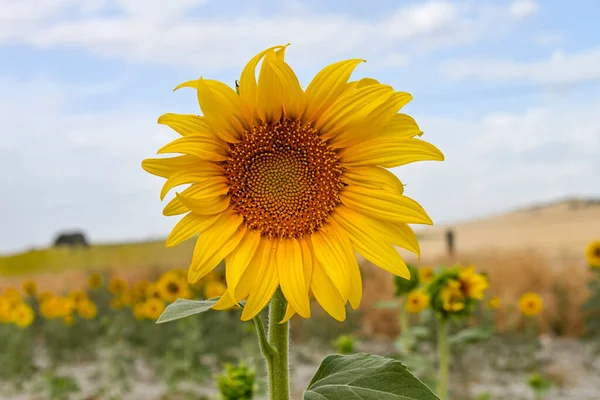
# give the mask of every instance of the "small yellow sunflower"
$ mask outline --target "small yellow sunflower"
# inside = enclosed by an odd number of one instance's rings
[[[111,293],[117,295],[119,295],[125,293],[129,288],[128,282],[123,279],[118,278],[114,278],[110,280],[108,288]]]
[[[3,296],[10,301],[15,305],[22,302],[22,298],[20,293],[19,292],[16,288],[10,287],[5,290]]]
[[[497,310],[501,305],[501,299],[497,296],[491,296],[487,303],[487,307],[491,310]]]
[[[429,266],[424,266],[419,268],[418,273],[419,271],[419,276],[420,282],[426,284],[432,281],[435,275],[433,267]]]
[[[529,292],[522,295],[519,301],[519,307],[522,313],[527,316],[531,317],[539,314],[542,310],[543,306],[543,302],[540,296],[537,293]]]
[[[12,300],[7,298],[3,296],[0,296],[0,323],[11,323],[12,313],[15,305]]]
[[[80,303],[85,301],[88,300],[88,296],[86,292],[84,290],[80,289],[74,289],[76,290],[72,290],[69,294],[69,297],[73,300],[76,306]]]
[[[151,298],[146,301],[143,305],[143,312],[147,319],[155,320],[158,319],[165,309],[165,303],[159,299]]]
[[[96,290],[102,287],[103,280],[102,275],[101,275],[97,273],[92,273],[94,274],[89,275],[87,283],[89,288],[93,290]]]
[[[446,287],[442,288],[440,295],[443,303],[443,307],[445,311],[450,312],[458,312],[464,309],[466,303],[465,296],[461,288],[461,282],[454,280],[448,282]]]
[[[459,277],[461,285],[461,289],[466,297],[481,300],[484,296],[484,292],[489,286],[488,279],[484,276],[475,272],[475,268],[476,267],[472,266],[461,268],[459,273]]]
[[[190,291],[187,282],[175,273],[167,273],[162,275],[156,284],[157,288],[160,293],[162,299],[167,302],[173,302],[179,298],[190,298]]]
[[[429,303],[429,296],[421,290],[415,290],[410,292],[407,296],[406,301],[406,310],[411,313],[419,313],[425,309],[426,309]]]
[[[593,268],[600,268],[600,240],[598,240],[590,243],[587,248],[586,253],[587,264]]]
[[[27,280],[23,282],[22,287],[23,292],[27,294],[29,296],[35,296],[37,292],[37,285],[35,281],[29,280]]]
[[[145,303],[136,303],[132,308],[133,315],[136,320],[143,320],[146,318],[145,313]]]
[[[58,296],[52,296],[45,299],[40,304],[40,313],[43,317],[47,319],[60,318],[65,317],[71,315],[75,311],[76,307],[75,301],[70,297]]]
[[[39,293],[37,297],[38,298],[38,302],[42,302],[49,298],[53,297],[54,295],[54,294],[48,291],[44,291],[44,292]]]
[[[219,297],[223,295],[227,290],[227,289],[226,285],[222,282],[218,281],[212,281],[207,283],[204,289],[204,295],[206,299],[210,299]]]
[[[97,306],[91,300],[87,299],[86,299],[77,304],[77,311],[79,315],[80,316],[85,319],[92,319],[96,317],[97,313]]]
[[[161,293],[156,284],[152,283],[147,287],[146,292],[146,297],[147,299],[154,298],[161,299]]]
[[[310,316],[309,290],[329,314],[340,321],[346,318],[346,303],[357,309],[362,297],[361,275],[355,256],[355,250],[375,264],[399,276],[409,279],[409,272],[395,245],[419,254],[418,239],[408,224],[433,224],[424,209],[414,200],[404,195],[404,185],[388,169],[423,160],[443,160],[443,154],[434,146],[416,137],[423,135],[414,119],[398,111],[412,99],[411,95],[369,78],[349,82],[352,71],[365,60],[353,59],[335,63],[321,70],[304,91],[291,67],[284,60],[285,46],[273,46],[252,58],[241,73],[238,94],[230,87],[218,81],[202,78],[181,84],[176,89],[187,87],[196,89],[203,116],[171,114],[161,116],[158,122],[174,129],[181,137],[161,148],[159,154],[175,153],[180,156],[144,160],[142,166],[147,172],[167,179],[160,196],[162,200],[176,186],[191,184],[166,205],[164,215],[184,215],[167,238],[167,246],[174,246],[200,233],[187,276],[191,285],[203,278],[225,259],[228,290],[213,308],[226,309],[246,298],[241,320],[249,320],[263,310],[279,286],[288,302],[288,318],[296,313],[306,318]],[[257,82],[255,69],[262,62]]]
[[[28,305],[24,303],[20,303],[12,309],[12,314],[11,318],[12,322],[21,328],[25,328],[31,325],[35,319],[35,315],[33,309]]]

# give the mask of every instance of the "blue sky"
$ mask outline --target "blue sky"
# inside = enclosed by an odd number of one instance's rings
[[[360,57],[368,60],[358,68],[356,77],[371,76],[415,96],[405,111],[415,116],[425,134],[423,138],[442,148],[448,160],[443,163],[421,163],[395,169],[409,195],[423,204],[437,223],[474,218],[528,204],[570,196],[600,196],[600,67],[600,36],[594,16],[600,13],[598,1],[366,1],[241,1],[183,0],[168,2],[156,0],[4,0],[0,6],[0,172],[0,222],[0,251],[9,252],[48,244],[59,229],[83,229],[95,242],[163,237],[177,220],[162,217],[158,194],[162,180],[143,173],[139,163],[175,135],[155,121],[164,112],[199,113],[193,91],[171,91],[178,84],[201,75],[233,84],[245,62],[264,47],[291,42],[287,57],[305,86],[320,68],[339,59]]]

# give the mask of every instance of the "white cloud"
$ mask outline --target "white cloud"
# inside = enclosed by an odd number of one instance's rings
[[[600,78],[600,48],[593,48],[574,53],[568,54],[561,50],[556,50],[547,58],[535,61],[521,62],[510,60],[475,58],[451,61],[443,64],[441,70],[448,76],[454,79],[469,79],[500,82],[519,80],[549,83],[556,83]]]
[[[400,7],[394,12],[375,18],[350,16],[338,12],[314,13],[304,7],[301,13],[290,13],[285,7],[283,14],[265,15],[232,13],[222,17],[203,17],[201,11],[195,15],[194,10],[203,6],[205,0],[189,0],[174,2],[131,0],[94,0],[88,3],[74,0],[43,0],[38,7],[38,0],[9,0],[0,16],[0,43],[17,43],[43,48],[66,47],[80,49],[97,55],[131,61],[192,66],[214,69],[238,65],[259,49],[279,43],[293,42],[295,59],[305,64],[348,54],[367,56],[374,54],[382,54],[398,60],[409,60],[409,53],[422,53],[440,48],[473,43],[488,35],[498,35],[498,26],[510,27],[513,17],[507,5],[459,5],[446,1],[431,1]]]
[[[538,6],[536,2],[532,0],[516,0],[510,5],[509,9],[512,15],[516,18],[524,18],[532,15],[536,13],[538,9]]]

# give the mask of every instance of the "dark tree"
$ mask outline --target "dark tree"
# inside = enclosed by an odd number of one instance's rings
[[[58,234],[54,241],[54,247],[64,246],[71,247],[75,247],[79,246],[84,247],[88,247],[89,245],[83,233],[79,232],[66,232]]]

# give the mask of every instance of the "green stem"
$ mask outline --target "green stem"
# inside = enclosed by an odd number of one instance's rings
[[[289,322],[279,323],[285,315],[287,303],[280,289],[278,289],[271,300],[269,307],[269,316],[268,337],[265,337],[264,327],[259,317],[254,319],[255,325],[257,329],[261,351],[267,362],[270,400],[290,400],[289,367],[289,331],[290,327]]]
[[[408,316],[406,308],[406,298],[404,298],[401,302],[399,312],[399,320],[401,332],[401,335],[404,335],[407,331],[409,329],[409,325]]]
[[[439,374],[438,377],[438,384],[437,395],[443,400],[448,400],[449,367],[449,355],[448,332],[449,318],[440,318],[438,326],[437,339],[438,360],[439,364],[438,369]]]
[[[543,394],[541,390],[535,390],[535,399],[538,400],[543,400]]]

